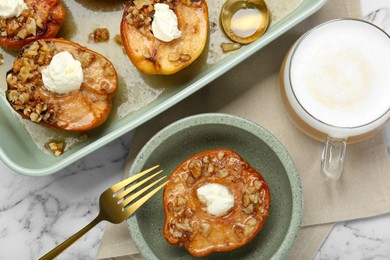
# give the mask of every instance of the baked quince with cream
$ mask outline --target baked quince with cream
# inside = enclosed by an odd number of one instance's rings
[[[216,149],[203,152],[190,157],[177,167],[171,175],[164,191],[163,197],[165,216],[163,235],[170,244],[184,246],[190,254],[199,257],[215,252],[229,251],[243,246],[255,237],[262,228],[269,214],[270,200],[270,194],[268,186],[262,176],[234,151],[227,149]]]
[[[208,35],[208,8],[205,0],[133,0],[126,6],[121,23],[121,35],[125,50],[130,59],[138,70],[146,74],[173,74],[188,66],[197,59],[205,48]]]
[[[66,11],[60,0],[2,0],[0,3],[0,46],[8,49],[19,50],[25,45],[38,39],[55,37],[64,22],[66,18]]]
[[[116,92],[118,84],[117,74],[113,65],[104,56],[70,41],[62,39],[46,39],[33,42],[23,48],[13,63],[13,67],[7,74],[6,78],[8,87],[6,93],[6,97],[12,108],[24,118],[36,123],[49,127],[66,130],[88,130],[99,126],[107,119],[112,107],[112,99]]]

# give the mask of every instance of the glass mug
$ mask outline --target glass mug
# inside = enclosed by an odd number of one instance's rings
[[[303,132],[313,138],[324,142],[321,166],[321,172],[330,179],[338,180],[342,174],[347,143],[362,141],[374,135],[381,130],[390,117],[390,37],[378,27],[366,21],[354,19],[338,19],[326,22],[310,30],[300,37],[290,49],[283,62],[280,72],[280,86],[281,96],[287,112],[295,125]]]

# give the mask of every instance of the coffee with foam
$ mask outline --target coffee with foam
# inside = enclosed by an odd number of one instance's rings
[[[329,179],[338,180],[341,176],[343,170],[347,143],[365,140],[378,132],[390,117],[390,37],[383,31],[374,25],[362,20],[346,19],[339,19],[330,21],[320,25],[306,33],[295,43],[286,56],[281,69],[280,78],[282,99],[288,113],[295,125],[306,134],[318,140],[324,141],[321,157],[321,173]]]
[[[374,122],[390,113],[390,39],[388,35],[378,28],[368,23],[357,20],[336,20],[319,26],[305,35],[295,44],[287,57],[283,75],[286,86],[286,92],[288,99],[298,116],[312,127],[328,135],[343,138],[353,135],[363,134],[376,128],[384,122]],[[343,128],[348,129],[341,132],[335,128]],[[355,131],[348,130],[355,127]]]

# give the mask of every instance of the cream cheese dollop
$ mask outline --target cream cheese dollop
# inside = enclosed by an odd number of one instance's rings
[[[165,42],[169,42],[173,40],[181,37],[181,32],[178,28],[178,19],[175,13],[171,10],[167,4],[158,3],[154,5],[155,12],[152,24],[152,30],[155,37],[160,40]]]
[[[226,214],[234,205],[234,198],[227,187],[223,185],[215,183],[207,183],[197,189],[197,194],[198,198],[201,202],[207,206],[207,212],[211,215],[218,216],[222,216]]]
[[[49,65],[41,72],[44,85],[47,89],[53,92],[60,94],[64,94],[68,93],[72,91],[79,90],[84,79],[82,67],[80,61],[74,59],[72,55],[69,52],[65,51],[57,54],[53,57]]]
[[[26,4],[23,0],[1,0],[0,3],[0,17],[5,18],[18,17],[24,10],[28,9],[27,5]]]

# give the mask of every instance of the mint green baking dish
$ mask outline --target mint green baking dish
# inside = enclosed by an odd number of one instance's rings
[[[272,24],[265,34],[258,40],[238,50],[215,63],[191,74],[190,78],[187,83],[174,88],[168,89],[155,100],[147,105],[118,120],[109,119],[105,124],[94,131],[90,134],[88,139],[73,146],[60,156],[56,157],[41,150],[37,146],[33,141],[30,135],[11,111],[3,95],[0,93],[0,159],[11,169],[21,174],[32,176],[40,176],[52,174],[58,171],[130,131],[164,111],[195,92],[225,73],[232,68],[255,53],[281,35],[320,9],[326,2],[326,0],[303,0],[301,4],[294,10],[282,19],[277,22]]]

